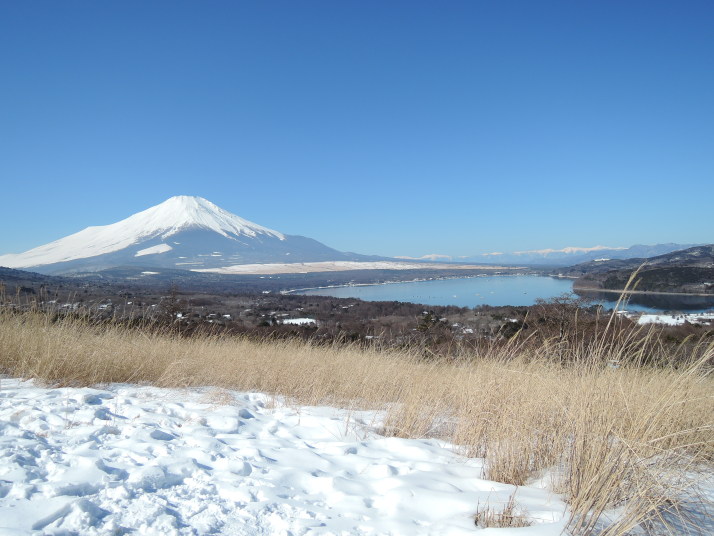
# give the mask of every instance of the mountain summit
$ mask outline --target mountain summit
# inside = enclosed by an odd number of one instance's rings
[[[27,268],[46,273],[60,273],[76,271],[94,271],[112,267],[132,265],[138,266],[193,269],[223,267],[228,265],[250,263],[272,263],[359,260],[362,256],[340,252],[310,238],[284,234],[241,218],[200,197],[190,196],[175,196],[155,206],[110,225],[89,227],[79,232],[22,253],[0,256],[0,265],[12,268]]]
[[[132,216],[115,224],[101,228],[113,232],[118,232],[131,235],[144,236],[160,233],[163,238],[167,238],[179,232],[189,229],[202,229],[214,231],[226,237],[237,238],[241,236],[255,237],[262,234],[272,236],[284,240],[285,236],[278,232],[248,221],[222,209],[213,203],[203,198],[195,196],[174,196],[162,203]]]

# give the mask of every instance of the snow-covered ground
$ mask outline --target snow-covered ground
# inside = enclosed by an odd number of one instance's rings
[[[283,324],[300,325],[304,325],[317,324],[317,320],[310,318],[291,318],[289,319],[285,319],[280,322]]]
[[[104,535],[129,533],[146,535],[199,534],[255,535],[350,534],[478,534],[472,518],[478,505],[497,508],[506,502],[515,487],[481,479],[482,461],[458,456],[448,445],[436,440],[410,440],[378,436],[380,413],[281,405],[264,394],[221,391],[214,389],[173,390],[129,385],[112,385],[101,389],[77,388],[46,389],[29,382],[0,379],[0,534]],[[544,489],[519,487],[515,500],[535,524],[527,529],[488,529],[481,534],[548,536],[562,533],[567,508],[558,496]]]
[[[291,263],[251,264],[234,265],[218,268],[192,269],[192,271],[226,274],[276,274],[349,271],[354,270],[423,270],[427,269],[442,270],[446,267],[450,269],[479,270],[501,270],[505,268],[500,266],[462,265],[446,265],[438,263],[426,263],[383,261],[320,261],[318,262]]]
[[[642,325],[656,323],[656,324],[677,325],[682,325],[685,323],[709,325],[714,319],[714,313],[691,313],[687,314],[676,314],[672,315],[664,314],[642,314],[637,319],[637,324]]]

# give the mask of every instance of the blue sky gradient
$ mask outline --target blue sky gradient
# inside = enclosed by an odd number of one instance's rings
[[[714,242],[714,1],[610,1],[292,2],[89,1],[2,2],[0,8],[0,180],[4,199],[0,213],[0,254],[23,251],[93,225],[109,224],[176,195],[199,195],[240,216],[286,233],[310,236],[335,248],[369,254],[418,256],[431,253],[455,255],[576,246]]]

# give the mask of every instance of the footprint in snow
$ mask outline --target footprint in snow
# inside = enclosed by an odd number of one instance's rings
[[[86,394],[83,398],[83,402],[90,405],[101,405],[106,400],[111,400],[114,396],[104,393],[102,394]]]
[[[160,430],[154,430],[150,433],[150,437],[157,440],[167,441],[171,441],[177,437],[173,435]]]

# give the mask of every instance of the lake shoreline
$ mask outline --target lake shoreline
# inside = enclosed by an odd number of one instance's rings
[[[714,294],[710,293],[692,293],[678,292],[656,291],[628,290],[605,289],[599,288],[574,287],[572,288],[575,292],[579,291],[596,292],[603,292],[615,294],[622,294],[655,295],[692,296],[710,297],[714,298]]]

